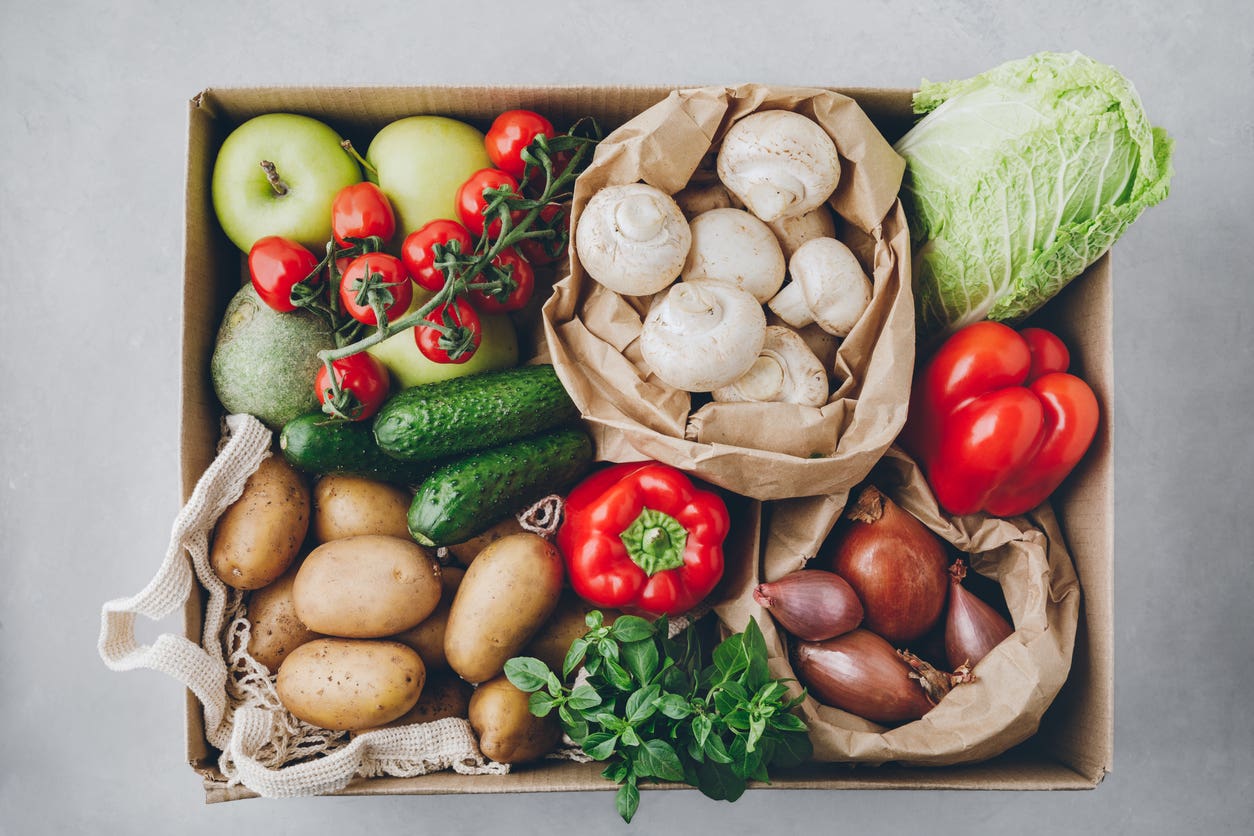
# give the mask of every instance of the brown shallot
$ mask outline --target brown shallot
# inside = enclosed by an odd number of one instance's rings
[[[785,630],[802,640],[817,641],[837,636],[856,628],[863,618],[863,606],[849,583],[834,573],[817,569],[801,569],[788,574],[775,581],[757,585],[752,594],[754,601],[769,611]]]
[[[830,568],[850,583],[864,607],[864,626],[898,646],[914,642],[939,621],[946,600],[948,558],[944,542],[921,522],[872,485],[860,492],[856,503],[844,514],[849,522],[830,538],[820,559],[824,568]]]
[[[950,689],[957,680],[906,651],[898,652],[883,638],[865,629],[857,629],[838,637],[820,642],[798,642],[794,652],[794,666],[798,679],[818,701],[883,725],[894,725],[922,718]]]
[[[973,667],[990,651],[1013,633],[1013,627],[992,607],[966,589],[962,584],[967,572],[966,565],[960,560],[956,560],[949,570],[951,577],[948,610],[946,617],[945,638],[946,655],[950,666],[956,668],[963,666]]]

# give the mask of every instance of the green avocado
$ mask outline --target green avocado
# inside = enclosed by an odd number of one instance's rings
[[[329,324],[316,314],[304,310],[282,313],[267,307],[249,283],[235,295],[228,305],[218,332],[211,363],[212,382],[219,400],[229,413],[249,413],[276,431],[296,417],[319,407],[313,382],[321,363],[317,356],[318,351],[334,348],[334,339]]]

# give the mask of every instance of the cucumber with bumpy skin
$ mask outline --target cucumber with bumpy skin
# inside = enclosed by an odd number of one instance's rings
[[[578,411],[566,392],[551,365],[534,365],[481,374],[412,387],[396,394],[382,406],[373,423],[374,435],[380,449],[394,458],[412,462],[433,461],[493,447],[563,425],[578,417]]]
[[[284,425],[279,441],[285,459],[297,468],[316,475],[345,474],[397,484],[412,485],[419,483],[431,472],[432,464],[405,462],[392,458],[379,449],[368,422],[350,422],[333,419],[319,410],[300,416]]]
[[[509,515],[578,479],[590,468],[593,461],[593,445],[587,434],[579,429],[562,429],[470,454],[437,468],[419,487],[410,507],[407,524],[411,535],[419,543],[429,547],[446,546],[462,542],[480,533]]]

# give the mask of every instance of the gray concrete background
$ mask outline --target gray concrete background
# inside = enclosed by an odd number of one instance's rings
[[[111,4],[4,2],[0,34],[0,289],[0,391],[5,400],[0,460],[0,833],[262,833],[623,832],[608,794],[250,801],[205,807],[199,780],[183,763],[183,689],[155,672],[114,674],[95,655],[100,603],[141,589],[159,564],[177,507],[177,408],[183,159],[186,101],[204,86],[377,83],[733,83],[743,81],[850,86],[913,86],[922,78],[960,78],[1041,49],[1077,49],[1116,66],[1136,82],[1152,118],[1177,138],[1173,195],[1142,218],[1116,247],[1116,753],[1113,773],[1095,791],[1066,793],[886,792],[753,792],[734,805],[710,803],[694,792],[646,793],[633,832],[1248,833],[1254,808],[1254,724],[1248,707],[1254,661],[1251,487],[1254,417],[1249,193],[1254,184],[1254,16],[1245,2],[1056,2],[1007,8],[993,2],[733,3],[558,2],[181,4],[117,0]],[[141,625],[142,636],[179,625]]]

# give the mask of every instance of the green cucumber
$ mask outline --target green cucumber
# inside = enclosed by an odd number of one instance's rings
[[[320,410],[300,416],[284,425],[279,440],[280,447],[286,460],[299,469],[316,475],[347,474],[396,484],[413,485],[422,481],[431,471],[431,464],[403,462],[387,455],[377,447],[369,422],[348,422],[331,419]]]
[[[429,547],[446,546],[462,542],[480,533],[509,515],[580,478],[593,464],[593,445],[587,434],[579,429],[561,429],[474,453],[440,466],[419,486],[408,513],[408,529],[416,541]]]
[[[490,372],[407,388],[386,401],[375,418],[373,428],[378,447],[392,457],[411,462],[433,461],[493,447],[560,426],[578,417],[578,411],[550,365],[535,365]]]

